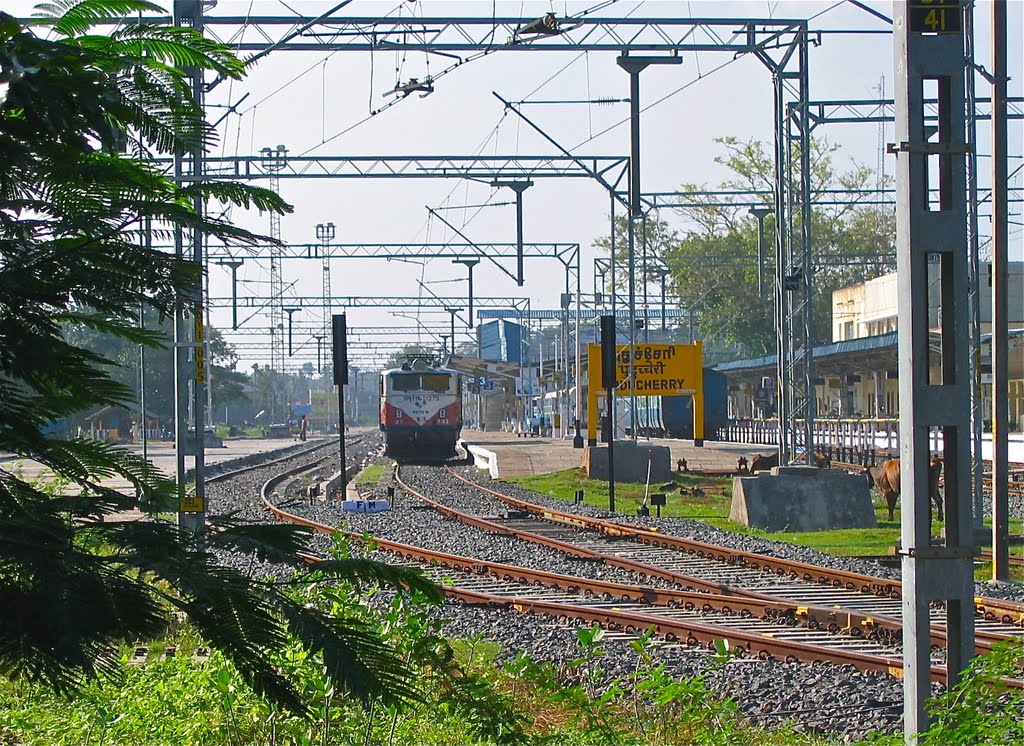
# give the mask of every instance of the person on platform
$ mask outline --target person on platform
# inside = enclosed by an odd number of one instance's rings
[[[302,414],[299,426],[299,437],[300,441],[306,441],[307,437],[307,422],[306,415]]]

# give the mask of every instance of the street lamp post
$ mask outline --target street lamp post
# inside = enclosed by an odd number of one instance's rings
[[[450,313],[451,323],[451,354],[455,355],[455,319],[457,314],[463,310],[462,308],[446,308],[445,310]]]
[[[758,223],[757,246],[757,283],[759,296],[763,295],[763,282],[765,258],[764,253],[764,221],[767,215],[771,214],[773,210],[766,206],[754,206],[749,208],[748,212],[756,218]]]
[[[466,266],[468,271],[468,310],[469,318],[468,325],[471,330],[474,326],[473,311],[473,302],[474,298],[473,289],[473,269],[481,261],[478,259],[455,259],[451,261],[456,264],[462,264]]]
[[[302,308],[294,307],[289,307],[281,309],[288,315],[288,356],[291,357],[293,353],[292,337],[293,327],[292,318],[294,313],[298,312]]]

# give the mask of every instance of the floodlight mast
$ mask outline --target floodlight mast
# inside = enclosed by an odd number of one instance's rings
[[[283,328],[283,278],[281,264],[282,257],[279,243],[281,238],[281,228],[280,215],[274,211],[270,211],[270,236],[277,246],[271,250],[270,269],[270,291],[271,299],[270,306],[271,328]],[[269,187],[275,194],[280,192],[279,174],[287,165],[288,149],[282,143],[275,148],[265,147],[261,149],[259,158],[262,168],[269,176]],[[284,371],[284,339],[277,338],[278,345],[272,353],[272,367]]]

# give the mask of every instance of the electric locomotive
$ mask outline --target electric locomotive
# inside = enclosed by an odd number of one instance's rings
[[[462,403],[461,376],[457,371],[431,366],[426,360],[417,359],[398,368],[382,371],[380,386],[381,403],[380,414],[380,428],[384,433],[385,455],[399,459],[445,459],[455,455],[462,424]]]

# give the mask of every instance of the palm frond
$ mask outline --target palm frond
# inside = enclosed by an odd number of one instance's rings
[[[293,207],[276,193],[268,189],[238,182],[205,182],[186,186],[183,191],[189,195],[198,194],[207,199],[215,199],[225,203],[230,203],[247,209],[254,208],[263,212],[272,212],[284,214],[289,214],[293,212]]]
[[[245,524],[236,522],[232,516],[220,516],[209,519],[214,531],[210,532],[207,539],[209,547],[246,555],[253,555],[260,561],[297,564],[295,554],[307,549],[309,539],[313,533],[311,529],[291,524]]]
[[[423,701],[422,693],[417,690],[415,672],[361,619],[327,617],[316,610],[287,598],[281,598],[280,605],[289,629],[307,649],[318,652],[322,657],[327,672],[333,682],[364,702],[379,696],[385,704],[394,705]]]
[[[167,348],[168,341],[164,332],[158,329],[140,329],[135,318],[130,321],[100,317],[99,315],[81,312],[63,312],[55,315],[55,320],[61,323],[77,323],[94,330],[117,336],[133,344],[163,349]]]
[[[105,21],[118,20],[133,13],[149,11],[154,12],[163,12],[160,6],[146,0],[57,0],[57,2],[36,5],[34,17],[54,20],[53,29],[64,36],[75,36],[83,33],[94,26]]]
[[[400,591],[404,590],[419,594],[423,600],[433,603],[441,603],[444,599],[443,591],[419,569],[401,567],[362,558],[329,559],[315,564],[315,571],[334,578],[356,583],[375,583],[387,586]]]
[[[231,51],[229,47],[189,28],[131,24],[123,27],[106,37],[91,37],[89,45],[115,56],[158,61],[178,68],[201,67],[234,79],[240,78],[244,71],[244,64]]]

